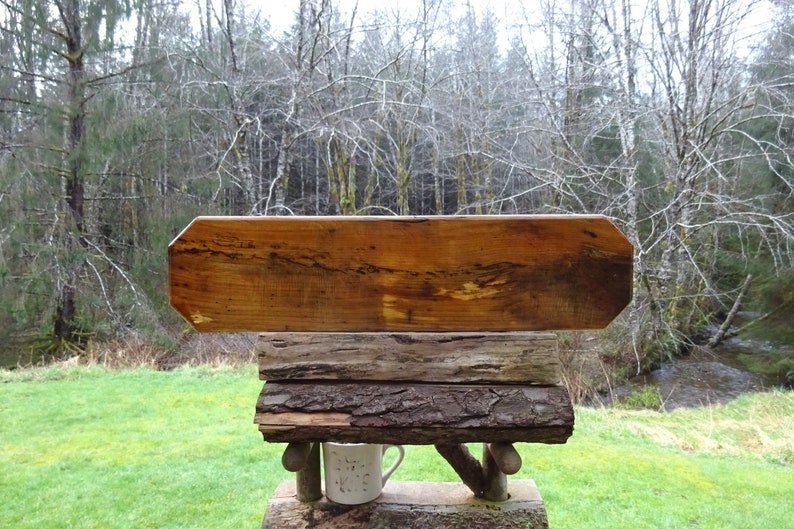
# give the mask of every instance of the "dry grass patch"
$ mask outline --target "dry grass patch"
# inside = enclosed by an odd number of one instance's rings
[[[190,332],[182,336],[176,344],[160,345],[147,340],[136,334],[132,334],[106,342],[89,344],[85,351],[80,354],[55,363],[56,367],[68,368],[78,366],[100,366],[109,369],[151,368],[158,370],[171,370],[181,366],[206,366],[213,367],[228,366],[237,367],[256,363],[256,354],[254,349],[255,334],[248,333],[226,334],[201,334]]]
[[[637,411],[609,410],[604,414],[605,422],[602,427],[661,445],[687,452],[734,456],[753,459],[759,458],[785,465],[794,464],[794,392],[771,391],[751,397],[741,397],[727,404],[693,409],[678,409],[668,413],[661,413],[650,411]]]

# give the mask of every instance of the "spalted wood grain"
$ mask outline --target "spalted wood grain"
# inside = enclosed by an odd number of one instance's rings
[[[564,386],[460,385],[346,382],[304,383],[275,383],[267,382],[260,393],[255,420],[266,441],[280,442],[328,441],[403,444],[441,444],[475,442],[527,442],[564,443],[573,431],[574,417],[569,396]]]
[[[198,217],[169,246],[169,284],[171,305],[199,331],[351,331],[355,332],[492,331],[581,329],[605,327],[627,304],[631,296],[632,246],[607,218],[599,216],[484,216],[462,217]]]
[[[414,333],[398,334],[376,333],[262,333],[257,342],[260,378],[264,380],[380,380],[391,381],[547,384],[558,384],[561,377],[557,335],[550,333],[528,332],[524,333]]]

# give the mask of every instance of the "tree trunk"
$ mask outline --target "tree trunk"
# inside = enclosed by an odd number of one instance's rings
[[[67,230],[65,237],[70,256],[66,263],[57,304],[53,329],[54,338],[61,344],[70,344],[77,340],[75,324],[76,314],[76,287],[84,262],[79,249],[86,246],[85,235],[84,204],[85,195],[84,166],[85,153],[86,75],[83,59],[83,49],[79,0],[67,0],[56,4],[65,27],[65,31],[62,35],[66,49],[64,56],[68,62],[67,84],[68,88],[67,138],[65,152],[64,182]]]
[[[741,306],[742,301],[748,290],[752,280],[752,275],[748,274],[728,314],[719,329],[709,341],[707,345],[710,347],[714,347],[721,343],[725,336]]]

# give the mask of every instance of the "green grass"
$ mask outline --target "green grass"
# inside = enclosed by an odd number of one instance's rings
[[[0,527],[31,528],[225,528],[258,527],[269,496],[279,481],[293,477],[279,465],[283,445],[264,444],[253,423],[253,408],[261,384],[252,368],[242,370],[195,368],[166,372],[139,370],[109,371],[95,366],[0,372]],[[794,510],[794,394],[777,392],[743,397],[728,405],[662,414],[648,411],[577,409],[576,433],[565,446],[518,445],[525,464],[517,478],[534,478],[544,498],[552,528],[791,528]],[[457,480],[445,462],[430,447],[408,447],[406,459],[393,479]]]

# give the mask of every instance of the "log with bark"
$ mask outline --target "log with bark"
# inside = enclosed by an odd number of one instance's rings
[[[476,442],[523,442],[564,443],[573,432],[574,416],[570,399],[564,386],[461,385],[347,382],[279,383],[265,383],[257,403],[256,422],[266,442],[299,442],[322,441],[378,443],[385,444],[442,444]]]

